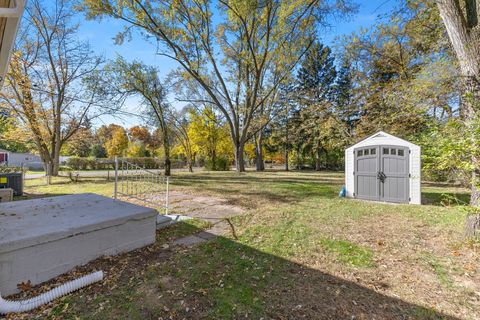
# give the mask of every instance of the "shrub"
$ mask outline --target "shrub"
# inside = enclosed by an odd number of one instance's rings
[[[134,157],[130,158],[125,158],[125,161],[146,169],[160,169],[164,167],[163,161],[160,160],[155,158],[147,157]]]
[[[228,159],[221,157],[220,157],[215,160],[215,164],[211,159],[206,160],[205,164],[205,168],[206,170],[217,171],[228,171],[230,167],[230,163]]]
[[[106,158],[84,157],[70,157],[66,162],[67,166],[73,170],[113,170],[115,165],[114,163],[114,159]],[[122,158],[127,162],[145,169],[164,169],[164,161],[160,159],[149,157],[131,157],[129,158]],[[185,161],[179,160],[171,160],[171,168],[182,168],[186,166]],[[223,167],[222,163],[219,163],[217,166]]]
[[[79,170],[80,168],[80,164],[82,160],[81,159],[83,158],[78,157],[74,156],[76,157],[71,157],[68,159],[66,161],[67,166],[68,166],[74,170]]]
[[[26,168],[18,167],[14,167],[0,166],[0,173],[14,173],[25,172],[26,170]]]
[[[93,169],[98,170],[113,170],[114,168],[114,159],[104,158],[97,158]]]
[[[74,170],[80,170],[97,169],[98,165],[98,160],[94,157],[70,157],[66,162],[67,166],[68,166]]]

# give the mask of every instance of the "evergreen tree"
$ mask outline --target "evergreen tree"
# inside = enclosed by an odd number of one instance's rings
[[[338,72],[336,81],[335,86],[335,98],[336,110],[339,117],[346,125],[347,129],[348,136],[352,136],[354,130],[355,124],[358,120],[360,115],[359,111],[357,107],[353,102],[353,78],[351,67],[351,63],[347,59],[343,59]]]
[[[91,148],[90,152],[90,156],[92,156],[98,158],[105,158],[107,157],[107,153],[104,146],[100,143],[95,143]]]
[[[330,48],[318,42],[316,42],[306,55],[298,72],[297,79],[299,92],[303,98],[307,100],[305,104],[309,104],[332,99],[334,94],[334,86],[337,73],[334,63],[334,59]]]
[[[329,167],[328,163],[322,164],[320,160],[325,159],[329,147],[335,145],[327,135],[332,129],[339,130],[342,126],[337,124],[338,120],[335,108],[336,84],[337,72],[334,64],[335,60],[330,49],[317,41],[302,61],[297,77],[297,99],[300,106],[296,113],[296,121],[292,122],[296,142],[297,162],[301,160],[306,156],[310,156],[315,160],[312,164],[317,171],[324,167]],[[296,167],[300,167],[299,162]]]

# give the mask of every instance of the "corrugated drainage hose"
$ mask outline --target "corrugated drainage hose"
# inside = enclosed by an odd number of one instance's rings
[[[52,301],[55,299],[65,295],[96,282],[103,280],[103,271],[97,271],[64,284],[40,295],[29,299],[18,301],[5,300],[0,296],[0,315],[3,314],[23,312],[29,311],[39,307]]]

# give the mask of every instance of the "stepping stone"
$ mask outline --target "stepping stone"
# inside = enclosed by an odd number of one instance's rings
[[[209,231],[212,229],[208,229],[210,230],[199,232],[201,233],[196,234],[197,237],[207,240],[211,240],[217,237],[217,236]]]

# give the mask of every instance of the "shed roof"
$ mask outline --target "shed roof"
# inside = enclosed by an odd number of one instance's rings
[[[407,146],[411,148],[415,147],[419,148],[419,146],[408,141],[395,136],[390,134],[383,131],[380,131],[366,138],[347,148],[347,150],[355,148],[369,145],[380,144],[387,144]],[[385,142],[388,141],[388,143]]]

